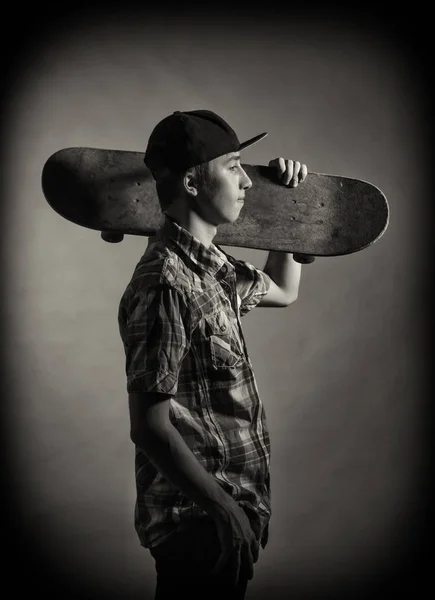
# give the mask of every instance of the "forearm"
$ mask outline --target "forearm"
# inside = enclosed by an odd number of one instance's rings
[[[265,266],[263,270],[274,282],[282,291],[292,299],[296,299],[298,295],[301,276],[301,264],[294,260],[292,254],[284,252],[269,252]]]
[[[202,466],[196,458],[176,428],[169,422],[164,422],[146,428],[140,438],[138,445],[165,478],[212,516],[234,501]]]

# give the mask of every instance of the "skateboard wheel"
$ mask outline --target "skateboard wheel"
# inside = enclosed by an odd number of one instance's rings
[[[299,254],[295,253],[297,254],[293,254],[293,257],[295,261],[301,264],[308,264],[314,262],[315,258],[315,257],[311,255]]]
[[[111,243],[117,243],[121,242],[124,238],[124,234],[120,233],[108,232],[101,232],[101,238],[105,241]]]

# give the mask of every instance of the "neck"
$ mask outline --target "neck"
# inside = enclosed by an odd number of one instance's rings
[[[173,207],[165,212],[169,217],[175,220],[183,229],[187,230],[190,234],[207,247],[209,247],[213,240],[217,232],[217,226],[210,224],[203,219],[194,211],[185,208],[181,205],[176,208]]]

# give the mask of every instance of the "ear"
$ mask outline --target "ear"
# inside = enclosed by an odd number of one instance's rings
[[[198,189],[197,184],[195,180],[194,174],[190,171],[187,171],[183,179],[183,184],[184,188],[189,195],[193,196],[197,196],[198,194]]]

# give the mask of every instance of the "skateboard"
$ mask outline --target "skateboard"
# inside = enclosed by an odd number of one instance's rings
[[[309,172],[304,182],[295,188],[282,185],[271,166],[242,164],[253,184],[246,194],[245,202],[238,218],[234,223],[219,225],[213,243],[219,245],[288,252],[300,263],[310,263],[317,257],[342,256],[360,251],[370,246],[384,234],[389,222],[389,205],[383,192],[373,184],[357,179],[335,175]],[[85,147],[66,147],[48,157],[43,167],[41,180],[43,193],[50,207],[65,219],[79,226],[99,231],[103,241],[114,243],[122,241],[125,235],[153,236],[164,220],[157,197],[154,179],[143,161],[144,154],[136,151]]]

